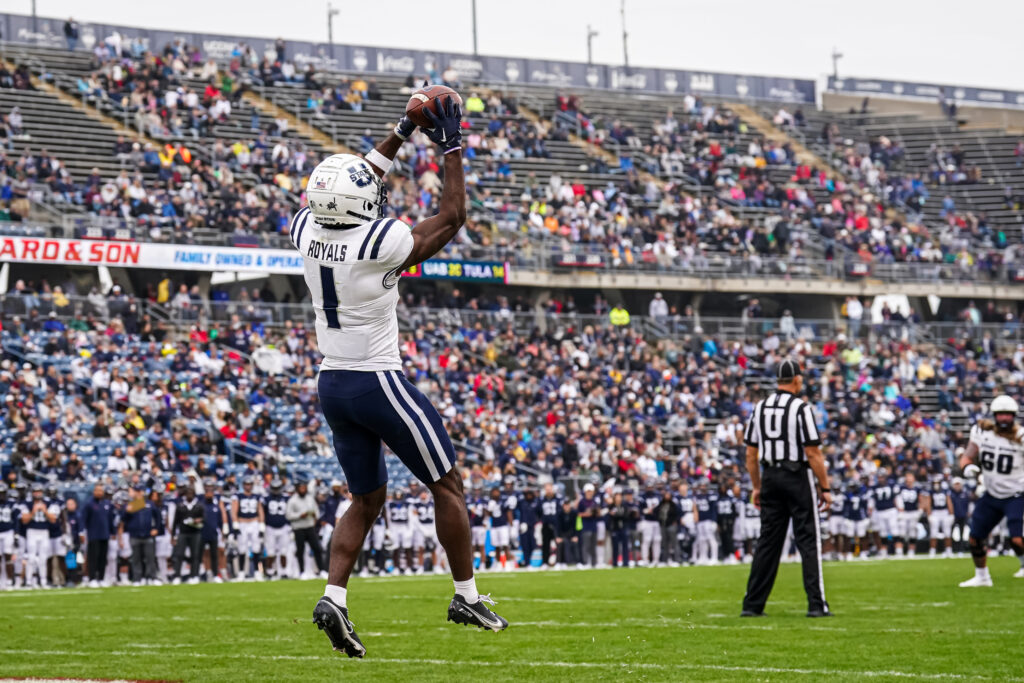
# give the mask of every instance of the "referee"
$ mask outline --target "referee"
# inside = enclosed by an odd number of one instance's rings
[[[752,485],[752,503],[761,509],[761,535],[756,547],[741,616],[760,618],[774,583],[790,520],[802,561],[804,587],[808,598],[808,617],[832,616],[825,598],[821,562],[821,540],[819,524],[819,509],[825,509],[832,502],[829,481],[811,406],[799,397],[803,384],[800,364],[787,358],[777,367],[778,389],[757,403],[745,431],[746,459]],[[815,477],[820,488],[820,499],[816,489]]]

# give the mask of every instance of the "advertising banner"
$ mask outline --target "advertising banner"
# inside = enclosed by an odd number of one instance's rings
[[[439,259],[429,259],[418,266],[414,266],[403,273],[404,277],[428,279],[465,281],[481,283],[507,283],[509,268],[508,263],[482,261],[478,262],[458,261]]]
[[[815,103],[815,80],[638,67],[625,67],[539,59],[473,55],[440,51],[422,51],[397,48],[318,43],[295,40],[285,40],[285,58],[294,61],[299,70],[312,63],[317,69],[389,74],[410,74],[435,80],[450,66],[456,71],[460,80],[539,85],[570,88],[592,88],[674,94],[693,94],[719,97],[801,103]],[[80,48],[91,49],[101,41],[120,40],[123,46],[137,41],[148,50],[159,53],[167,44],[186,44],[199,47],[204,57],[226,61],[241,43],[251,47],[260,55],[276,60],[275,39],[138,28],[80,21]],[[63,19],[37,16],[34,29],[32,18],[24,15],[0,14],[0,33],[4,40],[48,47],[64,47]]]
[[[1024,92],[984,88],[863,78],[838,78],[828,77],[828,90],[832,92],[869,97],[877,95],[881,96],[912,99],[925,99],[935,101],[942,99],[968,105],[1010,108],[1024,108]]]
[[[193,245],[163,244],[82,239],[38,238],[0,236],[0,262],[129,267],[208,271],[257,272],[298,275],[303,273],[302,257],[296,251],[277,249],[257,249]]]

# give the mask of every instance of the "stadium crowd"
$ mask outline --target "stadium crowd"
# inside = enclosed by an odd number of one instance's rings
[[[400,311],[409,326],[401,341],[408,375],[437,405],[455,442],[465,481],[480,563],[500,567],[544,561],[568,565],[737,561],[747,554],[756,526],[744,487],[741,426],[779,359],[796,356],[812,369],[809,385],[842,508],[833,510],[829,524],[837,553],[867,555],[916,549],[918,537],[936,538],[937,520],[925,525],[929,501],[942,492],[968,490],[953,481],[954,458],[965,438],[953,418],[983,415],[986,397],[995,389],[1020,397],[1024,368],[1024,348],[1006,355],[988,334],[951,339],[948,347],[912,345],[903,334],[876,333],[869,325],[815,345],[796,334],[762,333],[754,318],[745,340],[723,340],[693,327],[671,339],[645,338],[639,329],[614,318],[580,325],[564,301],[550,303],[547,328],[517,334],[507,318],[520,303],[459,298],[441,315],[412,296]],[[117,556],[134,567],[124,580],[199,579],[200,561],[180,569],[196,538],[223,555],[210,577],[293,575],[323,570],[319,540],[338,512],[323,501],[344,498],[344,486],[330,486],[337,469],[318,407],[314,372],[319,359],[313,336],[300,321],[277,328],[246,318],[247,305],[237,306],[229,324],[172,324],[152,320],[119,286],[91,294],[84,311],[70,305],[62,289],[18,284],[5,301],[0,389],[3,405],[4,488],[9,509],[7,557],[21,557],[16,576],[47,566],[74,574],[80,549],[93,569],[109,557],[99,581],[117,579]],[[429,511],[412,481],[398,477],[386,517],[369,540],[362,570],[414,571],[443,565],[430,551]],[[290,506],[289,484],[300,497],[313,497],[302,517],[269,520],[275,494]],[[175,513],[192,495],[210,514],[188,523]],[[922,413],[919,392],[935,389],[939,412]],[[881,527],[863,522],[890,508],[898,523]],[[249,504],[243,520],[234,501],[250,492],[267,496]],[[98,505],[109,511],[96,522],[84,514]],[[187,286],[174,296],[183,306],[190,297]],[[267,560],[297,553],[297,563]],[[106,547],[88,545],[109,533]]]
[[[580,96],[558,93],[554,120],[535,123],[520,116],[514,96],[471,92],[467,100],[467,185],[474,216],[462,238],[466,246],[511,247],[540,239],[564,251],[584,250],[604,256],[612,266],[694,267],[717,253],[754,261],[777,256],[799,264],[811,253],[851,262],[878,263],[920,262],[949,265],[942,275],[970,279],[999,276],[1001,266],[1019,261],[1018,247],[982,215],[948,210],[942,230],[927,229],[912,208],[929,198],[925,178],[900,172],[901,147],[890,141],[851,146],[842,153],[848,183],[798,161],[792,146],[751,134],[748,125],[727,108],[688,94],[656,121],[607,119],[587,113]],[[257,240],[261,234],[282,232],[302,193],[306,173],[313,165],[309,149],[297,138],[288,136],[287,119],[262,127],[256,109],[242,103],[241,95],[255,85],[290,85],[314,115],[327,118],[337,110],[361,112],[366,103],[380,100],[381,88],[373,78],[327,74],[289,61],[283,40],[262,56],[242,42],[220,63],[203,56],[198,49],[178,40],[154,54],[128,39],[106,39],[93,47],[94,72],[77,80],[79,92],[135,114],[137,128],[159,142],[119,141],[115,154],[129,169],[114,179],[92,176],[78,184],[56,165],[51,186],[56,195],[100,215],[137,220],[158,239],[191,240],[190,227],[206,227]],[[609,175],[606,186],[554,174],[542,183],[533,172],[515,176],[509,159],[550,157],[545,139],[567,139],[566,117],[595,145],[616,145],[618,168],[594,154],[586,171]],[[408,173],[392,175],[389,184],[393,212],[411,223],[435,210],[441,185],[440,168],[431,145],[417,135],[399,156]],[[252,114],[252,138],[223,139],[214,130],[244,110]],[[936,167],[964,156],[962,151],[935,149]],[[367,128],[360,146],[372,146],[373,131]],[[802,120],[800,111],[786,120]]]

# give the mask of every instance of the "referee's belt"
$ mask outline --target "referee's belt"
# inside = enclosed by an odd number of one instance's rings
[[[767,464],[764,466],[768,469],[780,469],[795,473],[799,473],[808,469],[809,465],[807,462],[802,462],[782,461],[784,462]]]

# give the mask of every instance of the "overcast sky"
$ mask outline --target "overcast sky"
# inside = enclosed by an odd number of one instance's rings
[[[631,65],[813,78],[831,73],[830,53],[834,44],[845,56],[840,62],[840,75],[897,79],[1024,90],[1024,0],[975,0],[967,3],[948,0],[853,0],[847,2],[743,0],[625,0]],[[39,16],[74,15],[77,19],[158,28],[327,41],[326,0],[173,0],[169,1],[36,0]],[[600,33],[593,41],[594,62],[621,64],[623,57],[619,0],[477,0],[479,53],[585,61],[587,23]],[[471,0],[374,0],[367,2],[334,0],[341,13],[334,21],[335,42],[472,52]],[[31,0],[7,0],[5,10],[29,14]]]

